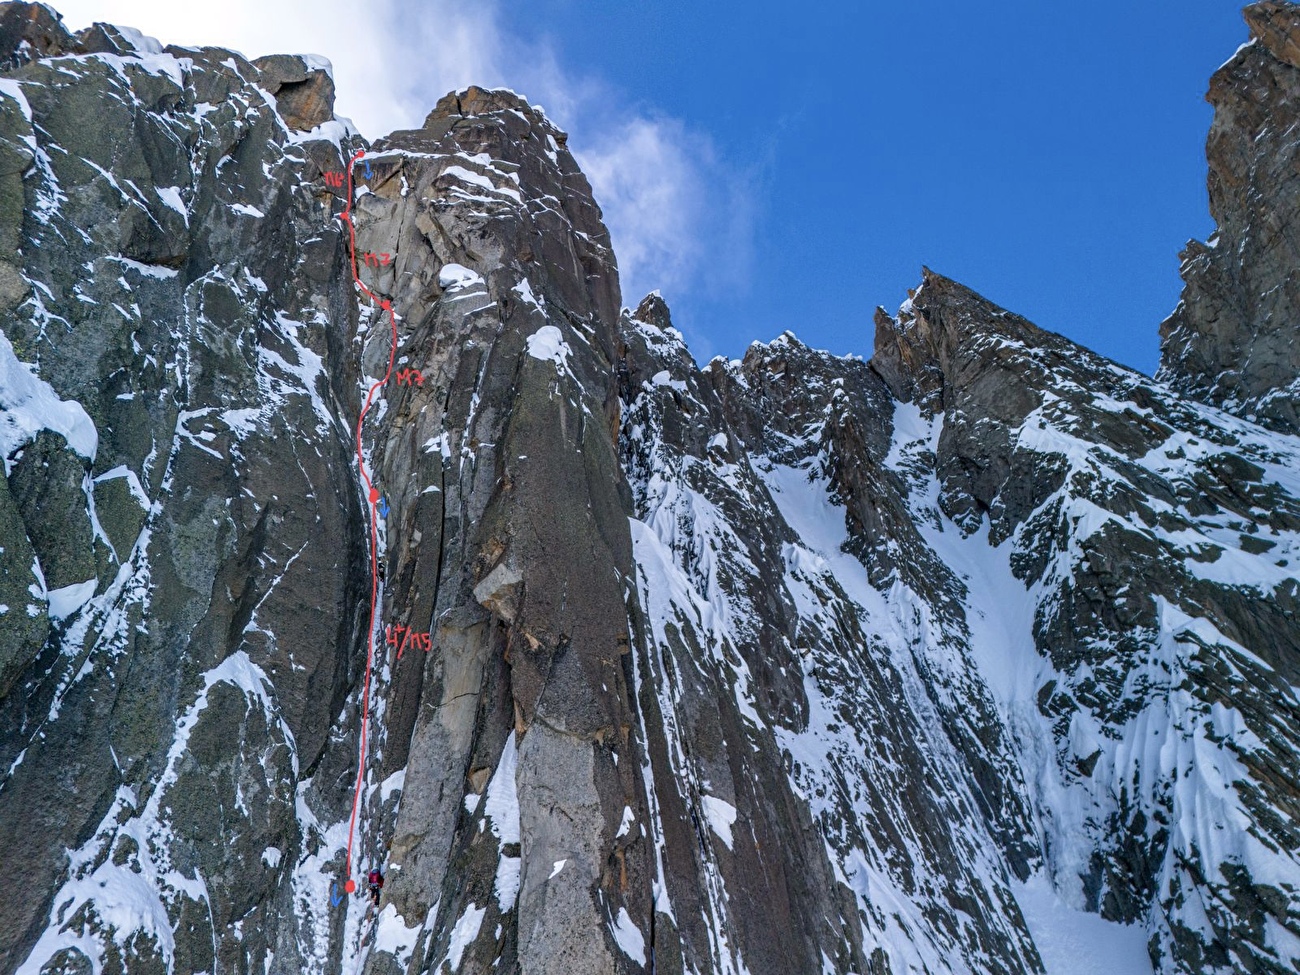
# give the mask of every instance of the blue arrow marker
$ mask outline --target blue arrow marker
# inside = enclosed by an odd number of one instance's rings
[[[389,511],[389,507],[385,497],[380,499],[379,506],[379,512],[380,516],[386,519]]]
[[[372,175],[371,168],[369,160],[366,160],[365,163],[366,179],[372,179]]]
[[[331,906],[336,907],[342,902],[342,896],[337,894],[337,884],[335,882],[331,884]]]

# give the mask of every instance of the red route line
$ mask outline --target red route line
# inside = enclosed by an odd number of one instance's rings
[[[342,218],[348,227],[350,268],[355,284],[363,294],[387,312],[390,320],[392,338],[387,372],[383,378],[370,386],[360,413],[356,429],[356,445],[359,468],[367,490],[370,519],[370,557],[372,581],[368,630],[368,645],[363,694],[363,713],[360,739],[358,772],[350,816],[345,872],[345,892],[352,893],[357,887],[352,875],[352,850],[360,797],[364,779],[368,725],[368,711],[374,651],[375,617],[378,593],[377,536],[376,506],[380,496],[367,471],[362,448],[362,426],[375,394],[390,378],[393,370],[398,339],[395,313],[389,299],[380,299],[360,280],[357,269],[355,231],[351,213],[353,200],[353,167],[365,153],[359,149],[349,162],[347,173],[347,196]]]

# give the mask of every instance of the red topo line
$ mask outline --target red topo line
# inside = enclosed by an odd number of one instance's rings
[[[376,507],[380,497],[367,471],[362,446],[362,428],[376,392],[389,380],[393,371],[397,341],[396,319],[390,300],[377,297],[359,278],[356,259],[356,235],[351,213],[353,200],[353,167],[364,154],[362,149],[352,157],[347,169],[347,195],[342,218],[348,227],[350,269],[355,284],[361,293],[388,313],[391,329],[390,355],[386,375],[370,386],[358,419],[356,430],[356,448],[360,472],[366,487],[369,506],[370,530],[370,557],[372,581],[369,612],[367,657],[363,690],[363,712],[360,738],[358,771],[350,817],[345,872],[345,890],[350,893],[356,889],[356,882],[351,878],[353,843],[365,768],[368,725],[368,709],[374,652],[375,615],[378,594],[377,533]]]

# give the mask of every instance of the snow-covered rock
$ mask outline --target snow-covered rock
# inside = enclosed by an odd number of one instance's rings
[[[610,239],[563,132],[514,92],[469,88],[441,98],[424,124],[367,146],[333,110],[329,63],[302,55],[249,61],[222,49],[177,49],[105,24],[73,36],[43,4],[0,4],[0,424],[0,836],[0,862],[24,882],[0,886],[0,972],[107,971],[393,972],[987,973],[1291,971],[1300,959],[1297,781],[1300,446],[1271,412],[1268,429],[1196,371],[1191,351],[1155,381],[1107,361],[931,272],[896,315],[879,312],[871,361],[808,349],[792,332],[699,368],[657,292],[624,313]],[[1295,69],[1295,7],[1253,4],[1256,44],[1218,76],[1221,90]],[[1276,320],[1237,329],[1231,353],[1277,372]],[[1195,353],[1211,336],[1189,304],[1176,335]],[[378,909],[370,914],[363,877],[375,865],[387,874]],[[1295,371],[1269,387],[1277,406]]]

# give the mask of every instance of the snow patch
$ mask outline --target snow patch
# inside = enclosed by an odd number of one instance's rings
[[[124,267],[134,271],[142,276],[160,279],[170,279],[178,276],[180,270],[160,265],[150,265],[128,258],[111,255],[108,259],[121,263]]]
[[[630,807],[625,805],[620,826],[615,838],[621,838],[629,833],[636,817]]]
[[[53,619],[62,620],[73,614],[88,602],[93,596],[97,583],[97,579],[93,578],[83,582],[67,586],[48,592],[49,614]]]
[[[518,755],[514,732],[510,732],[497,767],[488,785],[485,812],[491,823],[491,829],[498,839],[499,849],[499,861],[495,881],[495,891],[501,914],[514,908],[520,884],[521,861],[518,856],[507,856],[504,848],[509,844],[519,844],[521,835],[520,812],[516,781]]]
[[[81,404],[75,401],[60,399],[51,386],[39,378],[33,367],[19,360],[7,335],[0,333],[0,453],[5,459],[5,475],[9,475],[13,466],[10,458],[14,452],[34,438],[40,430],[47,429],[63,436],[71,449],[84,458],[93,461],[97,453],[98,437],[96,428]]]
[[[498,766],[488,786],[486,813],[492,820],[492,829],[502,844],[520,843],[520,813],[516,785],[517,757],[517,746],[512,732],[507,738]]]
[[[302,144],[317,141],[327,141],[333,144],[342,157],[347,155],[343,145],[344,141],[360,137],[360,132],[349,118],[336,116],[307,131],[286,129],[289,144]],[[371,190],[363,185],[356,190],[356,200]]]
[[[1025,883],[1011,883],[1027,926],[1043,961],[1047,975],[1152,975],[1153,971],[1147,949],[1147,932],[1141,925],[1126,925],[1105,920],[1100,915],[1077,910],[1066,905],[1056,896],[1047,877],[1040,873]]]
[[[666,386],[681,392],[687,392],[687,385],[685,381],[673,379],[668,370],[661,370],[652,377],[651,384],[655,386]]]
[[[458,290],[476,284],[484,284],[484,279],[478,273],[457,263],[447,263],[439,270],[438,281],[439,287],[448,291]]]
[[[418,923],[412,927],[408,927],[394,905],[389,902],[381,911],[376,922],[374,951],[390,953],[396,961],[399,968],[404,971],[407,967],[419,937],[424,927],[424,923]]]
[[[511,289],[514,293],[518,294],[523,302],[530,304],[539,310],[542,310],[542,305],[538,298],[534,296],[529,280],[525,277]]]
[[[626,908],[621,907],[611,927],[612,933],[621,951],[628,957],[643,967],[646,963],[645,942],[644,936],[632,920]]]
[[[30,124],[32,120],[32,111],[19,83],[11,79],[0,79],[0,93],[16,101],[26,121]]]
[[[166,206],[182,215],[187,227],[189,224],[189,209],[185,204],[181,195],[180,188],[176,186],[166,187],[157,186],[155,190],[160,199]]]
[[[518,202],[522,202],[519,191],[511,187],[500,187],[493,183],[491,179],[482,174],[472,172],[462,167],[453,165],[448,167],[444,170],[443,175],[451,176],[467,184],[485,189],[491,192],[508,197]]]
[[[381,802],[387,802],[391,795],[402,792],[404,788],[404,782],[406,769],[404,768],[393,773],[384,780],[380,786],[380,794]]]
[[[301,59],[308,71],[324,71],[333,81],[334,75],[334,71],[332,63],[329,59],[323,56],[314,54],[302,54],[297,56]]]
[[[557,371],[568,372],[567,358],[571,353],[571,348],[564,339],[560,329],[553,325],[545,325],[527,338],[527,349],[530,356],[543,361],[548,360],[556,363]]]
[[[733,841],[732,828],[738,815],[735,807],[726,801],[711,795],[701,795],[701,804],[709,825],[712,830],[723,842],[729,850],[733,850]]]
[[[501,856],[494,880],[494,888],[499,910],[503,914],[514,908],[517,898],[521,880],[521,870],[522,862],[520,857],[506,856]]]
[[[477,938],[482,922],[487,910],[486,906],[479,908],[472,901],[453,927],[448,952],[442,963],[449,963],[453,972],[458,970],[466,948]],[[436,970],[442,969],[440,964]]]
[[[118,25],[113,25],[122,38],[139,54],[159,56],[163,54],[163,46],[158,39],[145,34],[136,28]]]
[[[444,432],[438,436],[430,438],[422,444],[422,450],[428,453],[439,452],[445,461],[451,459],[451,452],[450,439],[448,433]]]

